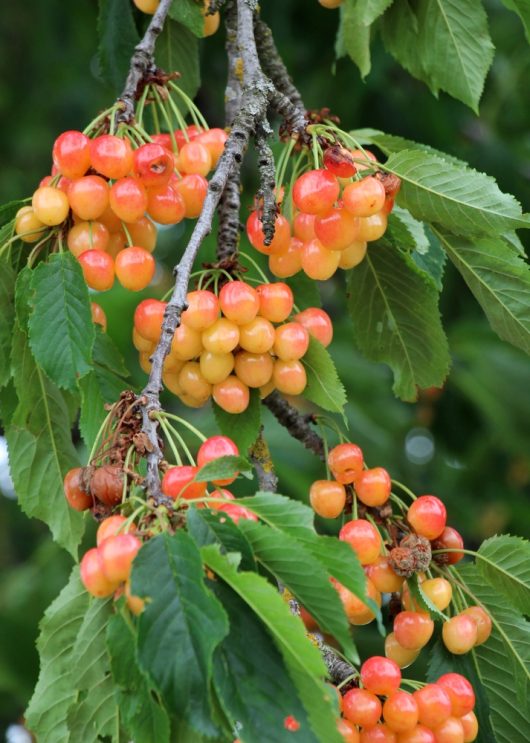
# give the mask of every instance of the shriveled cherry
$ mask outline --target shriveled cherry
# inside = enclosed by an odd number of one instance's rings
[[[68,471],[64,479],[63,485],[65,496],[70,506],[77,511],[85,511],[93,505],[93,498],[86,489],[84,479],[84,469],[78,467]]]
[[[114,506],[121,502],[123,493],[124,481],[124,473],[122,467],[118,465],[103,465],[94,469],[90,481],[91,494],[107,506]]]

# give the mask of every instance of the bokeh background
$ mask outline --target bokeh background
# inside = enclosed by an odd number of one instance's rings
[[[331,350],[349,394],[348,415],[351,438],[364,448],[368,462],[384,466],[416,491],[438,493],[447,503],[451,522],[460,529],[471,547],[500,530],[530,537],[530,359],[494,337],[468,290],[454,270],[447,266],[441,307],[454,362],[444,390],[423,394],[416,405],[404,404],[392,398],[390,370],[363,360],[355,350],[345,315],[342,277],[320,287],[324,303],[334,318],[336,330]],[[276,41],[309,107],[329,106],[341,119],[344,128],[372,127],[420,141],[467,160],[472,166],[496,176],[502,188],[515,194],[528,212],[530,200],[530,52],[517,17],[495,1],[487,2],[491,31],[497,52],[477,117],[463,105],[442,94],[437,101],[422,84],[409,77],[375,42],[372,73],[364,83],[349,60],[341,60],[335,67],[333,46],[338,17],[312,0],[264,0],[262,13],[275,32]],[[69,5],[57,0],[3,4],[0,34],[0,203],[29,195],[50,168],[52,141],[62,130],[84,126],[113,96],[97,77],[96,0],[81,0]],[[21,715],[38,675],[38,661],[35,644],[40,616],[66,580],[71,559],[52,544],[45,526],[22,515],[8,485],[6,450],[0,438],[0,734]],[[290,440],[265,410],[268,434],[280,476],[281,491],[305,500],[311,481],[322,475],[318,463],[296,442]],[[116,289],[98,299],[108,314],[109,332],[121,348],[131,370],[131,384],[138,387],[144,379],[129,339],[137,297]],[[197,100],[212,125],[221,125],[224,83],[223,30],[202,48],[203,86]],[[185,244],[185,229],[180,226],[163,235],[157,254],[161,262],[151,295],[161,296],[171,284],[170,270]],[[209,408],[187,414],[203,430],[213,430]],[[245,174],[250,202],[255,178],[249,168]]]

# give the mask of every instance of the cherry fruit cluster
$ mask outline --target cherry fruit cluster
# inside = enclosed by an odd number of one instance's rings
[[[225,283],[218,295],[206,289],[188,292],[187,305],[173,339],[170,352],[165,360],[163,380],[167,388],[189,407],[201,407],[211,397],[223,410],[234,414],[246,411],[250,400],[250,389],[259,388],[262,396],[266,396],[275,388],[284,394],[299,395],[305,389],[307,381],[306,372],[301,360],[307,351],[311,334],[326,346],[331,342],[333,330],[329,315],[319,308],[308,308],[290,318],[295,303],[290,287],[282,282],[260,284],[256,288],[239,279]],[[147,374],[150,370],[150,357],[160,336],[166,303],[153,299],[146,299],[137,306],[134,317],[133,343],[140,353],[140,363]]]

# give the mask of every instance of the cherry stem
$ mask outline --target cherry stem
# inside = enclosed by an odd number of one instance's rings
[[[177,447],[173,438],[172,433],[168,425],[164,419],[158,418],[159,422],[162,429],[165,435],[171,449],[175,460],[176,465],[182,466],[183,462]]]
[[[392,479],[391,481],[393,485],[397,486],[413,500],[413,501],[417,499],[417,497],[409,488],[399,481]]]
[[[168,418],[175,421],[179,423],[190,430],[194,435],[198,437],[201,442],[207,441],[207,437],[196,428],[190,423],[184,419],[174,414],[166,412],[161,410],[155,417],[162,418]]]

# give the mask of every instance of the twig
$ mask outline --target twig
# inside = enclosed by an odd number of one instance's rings
[[[282,397],[277,391],[274,391],[263,400],[263,404],[265,404],[277,419],[287,430],[292,436],[301,442],[304,446],[315,454],[322,460],[324,460],[324,445],[320,436],[311,428],[312,416],[302,414]]]
[[[259,195],[263,199],[262,224],[265,245],[270,245],[274,236],[277,208],[275,194],[276,178],[274,157],[267,140],[271,132],[267,122],[267,127],[261,122],[257,128],[255,138],[255,142],[258,153],[258,166],[260,174],[260,184]]]
[[[344,660],[336,653],[334,649],[325,643],[321,636],[317,633],[310,633],[316,643],[322,655],[324,661],[328,670],[328,674],[332,683],[336,685],[348,678],[358,673],[357,669]]]
[[[117,122],[131,123],[134,118],[136,96],[140,85],[148,74],[155,71],[154,56],[155,45],[158,37],[162,31],[171,5],[173,0],[161,0],[159,5],[151,20],[143,37],[136,47],[131,60],[129,71],[123,91],[118,100],[122,102],[122,108],[117,115]]]
[[[256,14],[254,21],[254,29],[260,63],[264,72],[271,80],[277,91],[284,95],[300,113],[305,114],[305,109],[301,94],[295,86],[279,54],[274,42],[272,32],[268,25]]]

